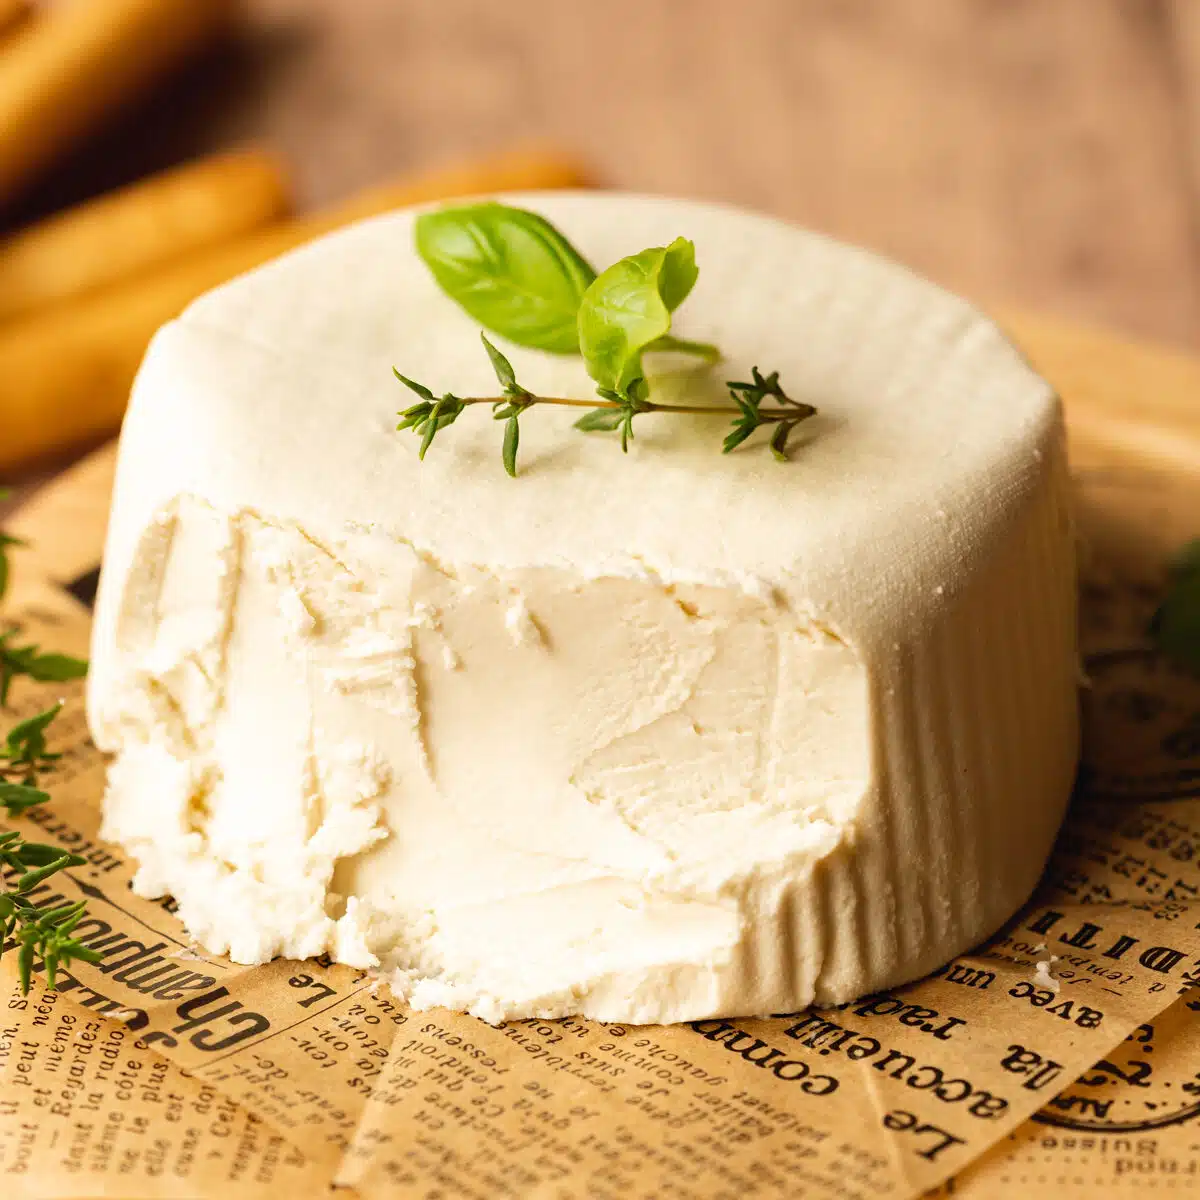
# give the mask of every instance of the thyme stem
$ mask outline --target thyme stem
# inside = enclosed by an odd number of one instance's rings
[[[641,413],[658,412],[698,415],[741,416],[741,410],[732,406],[680,405],[646,400],[642,402]],[[547,397],[531,394],[530,403],[599,409],[620,409],[626,406],[619,401],[596,398],[588,399],[557,397]],[[795,420],[815,415],[816,410],[812,405],[798,404],[788,408],[758,408],[758,415],[764,422],[775,420]],[[458,399],[463,406],[504,404],[508,401],[505,397],[471,397]]]

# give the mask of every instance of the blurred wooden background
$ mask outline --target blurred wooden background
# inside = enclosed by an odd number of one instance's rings
[[[252,0],[245,34],[211,54],[37,189],[24,215],[43,211],[204,149],[259,135],[275,141],[297,165],[305,201],[325,200],[395,171],[526,138],[546,138],[584,153],[609,185],[718,198],[756,206],[879,249],[984,302],[1015,301],[1189,346],[1200,345],[1200,8],[1196,0],[506,0]]]

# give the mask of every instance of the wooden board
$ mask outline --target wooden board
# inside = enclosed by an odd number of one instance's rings
[[[1000,318],[1033,362],[1058,387],[1066,406],[1081,531],[1093,566],[1116,559],[1150,576],[1160,570],[1165,557],[1186,540],[1200,535],[1200,359],[1054,319],[1026,314],[1011,314]],[[39,556],[54,581],[66,586],[99,564],[107,516],[116,446],[109,444],[41,490],[8,524],[12,532],[38,544]]]

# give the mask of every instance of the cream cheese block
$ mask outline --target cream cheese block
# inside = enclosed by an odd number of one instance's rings
[[[818,406],[783,466],[754,441],[722,457],[727,417],[640,416],[628,456],[610,435],[575,432],[572,409],[537,408],[522,418],[521,477],[505,476],[491,414],[470,411],[418,462],[414,440],[395,433],[396,411],[410,402],[391,368],[461,395],[493,395],[496,384],[472,321],[440,291],[413,249],[413,212],[399,212],[335,234],[213,292],[157,334],[138,379],[126,424],[96,622],[88,714],[96,743],[113,755],[103,832],[135,856],[139,893],[174,896],[190,935],[207,950],[246,963],[319,954],[380,973],[410,1006],[465,1009],[488,1020],[573,1014],[637,1023],[768,1013],[845,1001],[925,974],[994,932],[1031,893],[1064,812],[1077,758],[1075,576],[1060,404],[992,323],[959,299],[876,257],[772,220],[722,207],[639,196],[546,193],[504,199],[544,214],[597,265],[683,235],[695,241],[701,279],[676,321],[679,335],[719,343],[727,361],[715,371],[664,359],[658,395],[727,405],[722,380],[777,369],[790,395]],[[542,395],[593,395],[581,359],[508,348],[523,385]]]

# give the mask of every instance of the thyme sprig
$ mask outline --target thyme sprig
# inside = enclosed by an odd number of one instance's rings
[[[50,989],[55,986],[58,969],[76,961],[98,962],[100,955],[86,947],[71,935],[86,912],[85,903],[39,906],[28,896],[38,885],[61,870],[86,864],[86,859],[50,844],[27,841],[18,831],[0,832],[0,907],[0,955],[15,947],[21,991],[27,994],[36,961],[42,962]],[[30,808],[49,802],[50,796],[36,786],[42,774],[52,769],[62,755],[49,752],[46,732],[63,708],[60,703],[20,723],[10,731],[0,753],[0,807],[10,816],[19,816]]]
[[[86,860],[72,854],[58,854],[55,847],[25,841],[16,832],[0,834],[0,862],[17,871],[16,890],[0,891],[0,944],[7,948],[11,942],[17,953],[19,983],[23,994],[28,994],[35,965],[39,959],[46,974],[47,985],[52,991],[56,986],[58,970],[76,961],[99,962],[102,956],[72,936],[75,929],[86,914],[86,903],[82,901],[54,907],[35,905],[23,893],[64,868],[84,864]]]
[[[0,600],[2,600],[8,589],[10,578],[10,566],[8,552],[10,548],[19,547],[24,544],[22,540],[5,532],[0,529]],[[0,486],[0,504],[8,499],[11,494],[9,489]]]
[[[735,416],[733,429],[724,441],[723,452],[728,454],[763,426],[772,426],[771,448],[777,458],[786,459],[787,440],[797,425],[817,413],[813,406],[790,398],[779,384],[777,372],[764,377],[756,367],[752,370],[753,383],[731,382],[727,385],[736,406],[684,405],[651,401],[645,378],[635,377],[623,389],[597,388],[599,400],[539,396],[522,387],[508,358],[481,334],[504,395],[497,397],[460,397],[448,392],[438,398],[431,389],[393,369],[397,379],[422,399],[400,412],[399,430],[412,430],[421,440],[419,455],[422,461],[438,433],[453,423],[471,406],[491,405],[494,418],[506,422],[501,458],[508,475],[516,477],[520,416],[536,405],[579,407],[589,409],[574,425],[583,432],[620,432],[622,450],[627,452],[635,417],[648,413]],[[774,406],[763,406],[768,397],[778,401]]]
[[[1161,651],[1175,663],[1195,673],[1200,673],[1200,539],[1185,546],[1170,565],[1167,591],[1151,622],[1150,634]]]
[[[0,751],[0,777],[19,777],[24,784],[31,786],[37,783],[41,774],[51,770],[61,758],[61,753],[49,753],[46,732],[62,710],[62,701],[48,709],[19,723],[10,730]]]
[[[87,672],[87,663],[83,660],[56,653],[42,653],[37,645],[16,646],[13,641],[17,634],[17,630],[11,629],[0,633],[0,706],[7,705],[12,682],[19,677],[26,677],[35,682],[64,682],[84,677]]]

